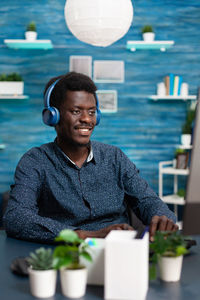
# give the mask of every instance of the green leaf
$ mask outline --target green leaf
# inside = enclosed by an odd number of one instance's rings
[[[184,255],[184,254],[188,253],[188,251],[185,247],[181,246],[178,246],[176,249],[176,256]]]
[[[77,242],[79,239],[77,233],[71,230],[65,229],[66,230],[62,230],[56,238],[55,240],[58,241],[62,241],[66,242],[71,243]]]
[[[79,254],[82,256],[87,260],[91,262],[92,262],[92,258],[90,254],[88,252],[84,251]]]

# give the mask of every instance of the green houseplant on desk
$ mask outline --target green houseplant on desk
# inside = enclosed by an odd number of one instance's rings
[[[84,296],[86,290],[87,278],[87,270],[85,266],[80,263],[80,257],[83,257],[88,260],[93,261],[89,252],[89,246],[84,240],[80,239],[74,231],[65,229],[61,231],[55,241],[63,244],[57,245],[53,253],[54,259],[54,268],[60,269],[61,281],[61,286],[63,295],[70,298],[78,298]]]
[[[36,252],[32,252],[31,251],[30,256],[27,260],[30,266],[28,270],[30,283],[31,294],[36,297],[43,298],[52,297],[55,293],[56,285],[57,271],[53,269],[53,254],[51,249],[40,248],[35,251]]]
[[[180,234],[180,232],[165,232],[157,231],[154,238],[154,242],[150,245],[150,249],[153,250],[153,255],[151,258],[150,275],[150,279],[156,279],[156,265],[158,264],[159,269],[160,273],[160,277],[163,281],[174,282],[179,281],[181,275],[183,256],[184,254],[188,253],[184,239],[183,235]]]

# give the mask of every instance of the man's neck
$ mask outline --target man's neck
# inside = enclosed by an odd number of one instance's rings
[[[90,149],[90,145],[81,145],[64,142],[62,142],[57,139],[56,141],[61,150],[62,150],[80,169],[87,158],[89,154]]]

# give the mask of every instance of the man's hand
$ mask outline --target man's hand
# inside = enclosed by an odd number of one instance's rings
[[[126,224],[115,224],[101,229],[97,231],[92,231],[76,230],[76,232],[81,239],[84,239],[88,237],[99,238],[105,238],[110,231],[115,230],[135,230],[130,225]]]
[[[149,233],[150,235],[150,241],[153,241],[154,239],[153,237],[155,233],[157,230],[162,231],[177,231],[179,227],[170,219],[169,219],[165,216],[153,216],[151,220]]]

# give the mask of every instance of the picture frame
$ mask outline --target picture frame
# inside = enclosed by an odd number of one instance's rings
[[[118,110],[118,100],[117,102],[118,95],[116,90],[97,90],[96,94],[97,94],[98,99],[99,103],[99,107],[102,113],[116,113]]]
[[[120,60],[94,60],[93,65],[93,78],[94,82],[99,83],[122,83],[124,82],[125,72],[125,66],[124,61]]]
[[[179,169],[186,169],[188,165],[189,155],[189,153],[187,152],[183,153],[178,153],[176,157],[176,168]]]
[[[92,56],[76,55],[71,55],[69,58],[69,69],[70,73],[72,71],[76,72],[81,73],[90,77],[91,79],[92,77]]]

